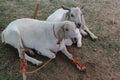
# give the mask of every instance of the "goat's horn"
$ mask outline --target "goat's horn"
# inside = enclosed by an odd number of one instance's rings
[[[70,10],[70,8],[68,8],[62,5],[61,7],[65,10]]]

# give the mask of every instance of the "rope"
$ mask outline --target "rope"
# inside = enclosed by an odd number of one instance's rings
[[[24,73],[28,74],[32,74],[40,70],[44,67],[49,63],[50,63],[50,61],[54,58],[50,58],[50,59],[46,61],[43,65],[36,69],[32,71],[26,72],[25,70],[27,67],[27,62],[24,58],[24,60],[20,60],[21,63],[20,68],[20,73],[22,74]],[[60,48],[60,43],[58,49],[58,50],[55,54],[56,56]]]
[[[85,66],[84,65],[80,63],[78,59],[73,56],[73,60],[72,60],[75,65],[80,67],[81,69]]]
[[[27,63],[26,59],[20,59],[20,71],[19,72],[23,74],[24,73],[26,68],[27,68]]]

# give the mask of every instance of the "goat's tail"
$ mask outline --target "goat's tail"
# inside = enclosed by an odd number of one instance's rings
[[[3,44],[5,41],[4,34],[4,30],[1,34],[1,39]]]

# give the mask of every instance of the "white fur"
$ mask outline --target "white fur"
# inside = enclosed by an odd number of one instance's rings
[[[57,22],[52,22],[36,20],[35,19],[23,18],[24,19],[19,19],[14,21],[10,23],[7,27],[2,33],[2,42],[4,42],[8,44],[9,44],[15,48],[17,48],[19,55],[20,58],[21,56],[21,49],[24,49],[25,47],[34,49],[40,53],[41,53],[41,55],[51,58],[55,58],[55,56],[54,52],[58,51],[58,47],[59,45],[57,43],[58,39],[55,36],[53,30],[53,24],[54,26],[54,30],[57,36],[58,36],[57,33],[64,25],[64,28],[68,28],[70,30],[66,32],[65,33],[64,38],[63,38],[60,44],[59,52],[60,51],[61,51],[70,59],[72,59],[72,55],[68,52],[64,43],[64,39],[65,37],[67,39],[76,37],[77,33],[76,35],[75,29],[75,25],[74,23],[69,21]],[[34,64],[38,65],[42,63],[42,61],[40,61],[31,57],[26,54],[25,55],[26,60],[28,60],[28,61],[33,63]]]
[[[77,8],[71,8],[70,11],[70,16],[68,19],[66,16],[69,11],[67,10],[61,9],[63,8],[58,9],[52,14],[47,18],[47,21],[63,21],[67,20],[75,22],[77,24],[81,24],[80,31],[76,30],[77,33],[78,31],[78,36],[76,36],[80,39],[77,41],[77,47],[81,47],[82,45],[80,44],[82,44],[81,40],[83,40],[79,38],[83,38],[81,36],[82,33],[85,37],[87,34],[85,31],[87,31],[90,35],[92,39],[97,39],[97,35],[96,37],[88,28],[85,23],[85,21],[84,16],[81,11],[80,8],[76,7]],[[65,41],[68,41],[64,43],[68,43],[65,45],[71,45],[69,44],[73,45],[72,44],[71,42],[73,41],[67,40]],[[71,14],[75,15],[73,16],[75,17],[71,17]],[[80,33],[81,31],[81,35]]]

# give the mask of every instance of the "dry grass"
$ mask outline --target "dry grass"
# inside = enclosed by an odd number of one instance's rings
[[[120,14],[119,16],[120,10],[120,1],[118,0],[42,0],[40,4],[40,9],[37,18],[45,20],[49,14],[53,13],[56,9],[60,8],[61,5],[65,5],[69,7],[80,5],[80,4],[84,2],[85,8],[82,10],[85,16],[86,22],[91,31],[96,34],[99,38],[100,39],[95,42],[91,41],[89,37],[85,38],[83,38],[83,44],[82,48],[78,49],[74,44],[72,47],[68,47],[68,50],[76,56],[80,61],[86,65],[87,69],[86,73],[82,73],[78,71],[74,65],[63,55],[60,53],[55,60],[52,61],[52,62],[39,72],[36,73],[32,75],[28,75],[28,80],[119,80],[120,76],[120,67],[119,69],[120,63],[120,26],[119,28],[120,22]],[[12,21],[16,19],[26,17],[30,17],[33,15],[36,2],[33,0],[0,0],[0,31],[1,31]],[[18,57],[17,50],[10,46],[0,43],[0,80],[22,80],[22,76],[21,75],[18,71],[19,71],[19,61]],[[44,62],[47,58],[37,55],[35,57],[40,60],[44,60]],[[31,70],[36,68],[36,66],[30,64],[29,62],[29,68],[27,69]]]

